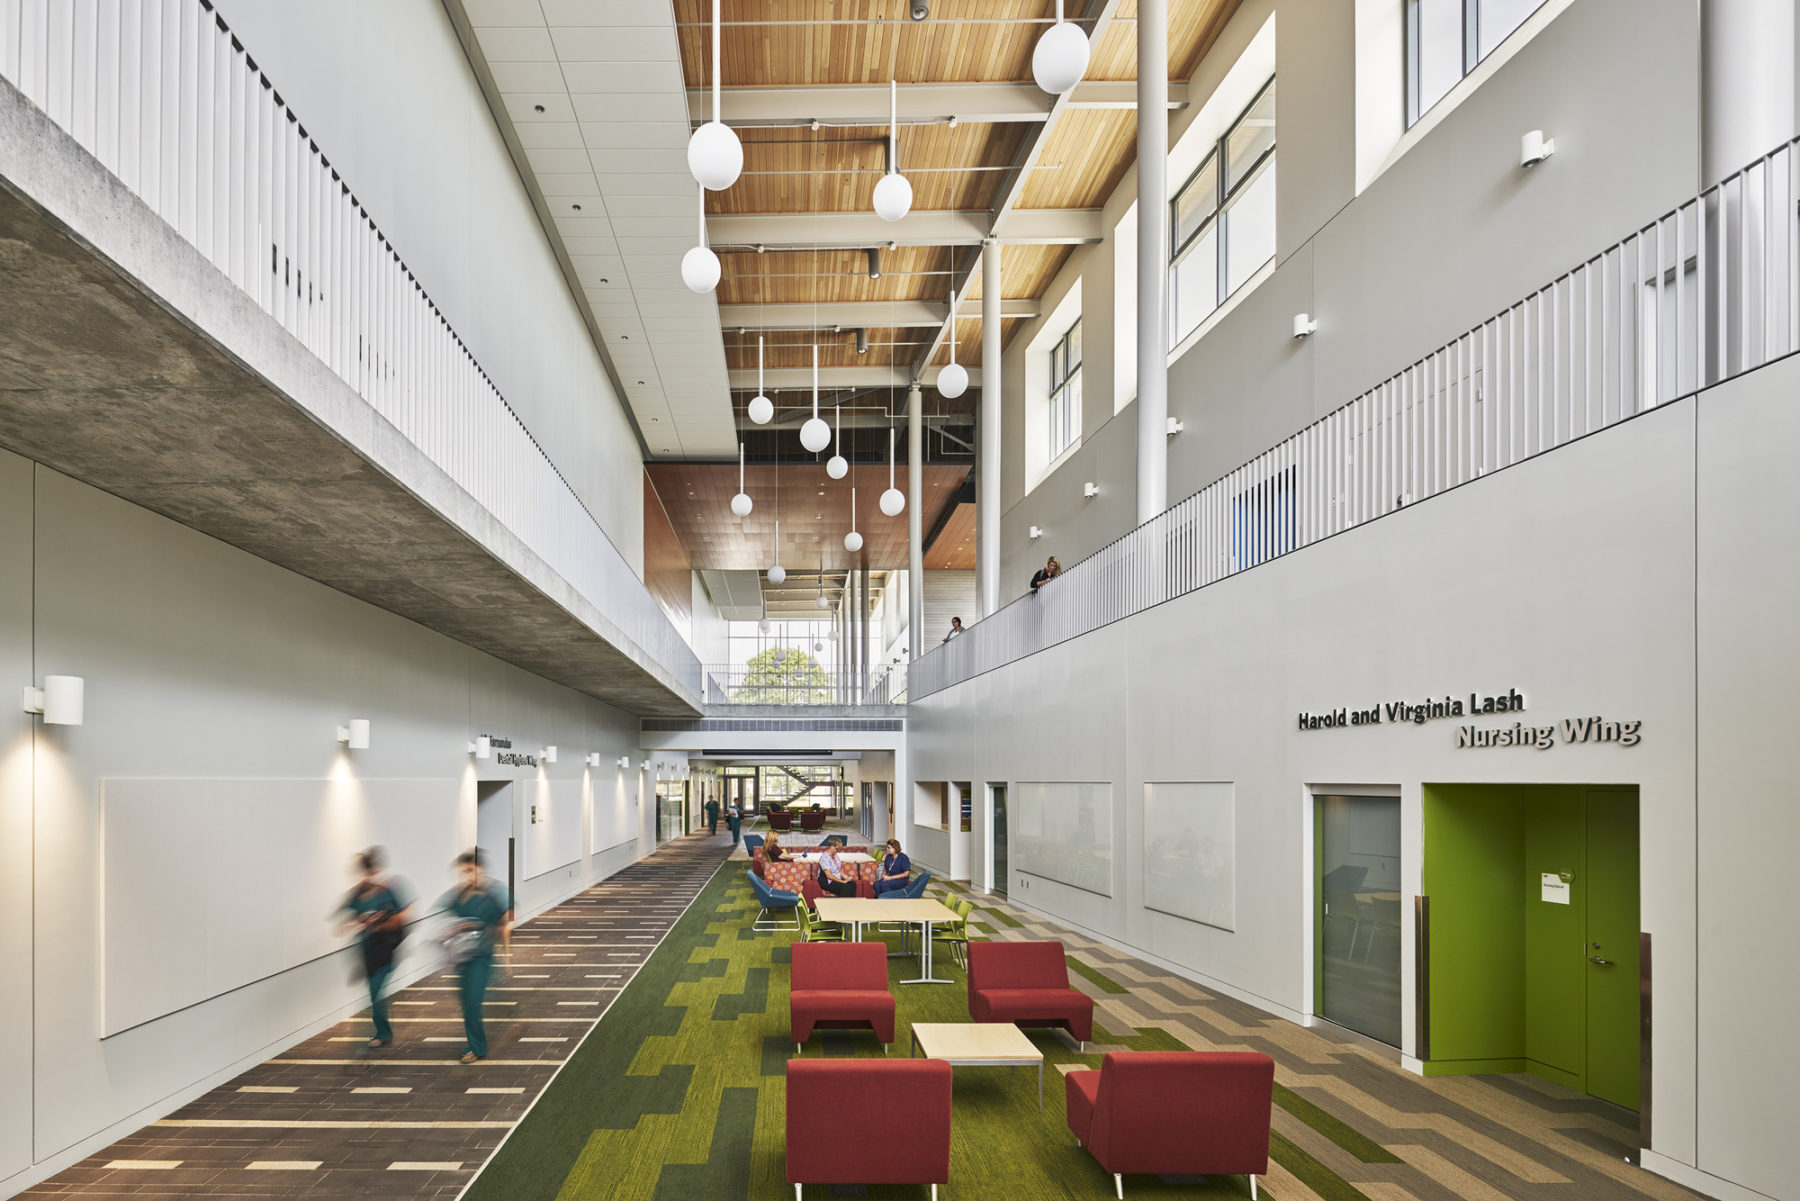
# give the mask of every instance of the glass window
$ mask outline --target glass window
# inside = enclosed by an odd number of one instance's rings
[[[1434,106],[1456,84],[1521,25],[1542,4],[1544,0],[1407,0],[1405,29],[1406,47],[1406,122],[1409,127]]]
[[[1171,329],[1173,341],[1180,342],[1275,254],[1276,142],[1276,85],[1272,79],[1237,119],[1172,201]]]
[[[1078,439],[1081,423],[1081,324],[1078,320],[1050,352],[1050,385],[1048,419],[1048,459],[1053,462]]]

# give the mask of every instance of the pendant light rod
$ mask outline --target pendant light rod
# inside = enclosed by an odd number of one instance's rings
[[[890,455],[889,488],[894,489],[895,462],[896,458],[896,430],[890,425]]]
[[[818,419],[819,399],[819,358],[817,341],[812,345],[812,415],[814,420]]]
[[[739,493],[744,492],[745,468],[745,455],[744,444],[740,441],[740,482]]]
[[[956,347],[957,317],[956,308],[957,298],[954,288],[949,294],[950,316],[950,362],[953,366],[956,362]]]
[[[834,406],[834,453],[841,456],[841,404]]]
[[[712,68],[713,120],[722,124],[721,93],[721,8],[722,0],[714,0],[713,7],[712,34]],[[1061,5],[1059,0],[1058,9],[1059,20],[1061,15]]]
[[[852,533],[856,532],[856,489],[853,485],[852,490]]]
[[[899,174],[899,169],[897,155],[897,79],[890,79],[890,127],[889,158],[890,174]]]
[[[764,335],[759,334],[758,343],[758,384],[757,395],[764,395]]]

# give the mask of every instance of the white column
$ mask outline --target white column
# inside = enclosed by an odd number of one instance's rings
[[[916,659],[927,647],[924,629],[922,515],[922,476],[923,454],[922,419],[922,390],[919,383],[913,382],[908,395],[908,461],[907,470],[909,555],[908,560],[909,635],[908,640],[910,658]]]
[[[985,617],[1000,608],[1000,529],[1002,425],[1002,331],[1001,308],[1003,293],[1000,244],[990,237],[982,246],[982,380],[980,396],[977,520],[977,583],[980,614]]]
[[[1169,209],[1167,186],[1168,133],[1167,0],[1140,0],[1138,12],[1138,122],[1137,145],[1138,180],[1137,315],[1138,414],[1137,523],[1142,524],[1167,509],[1167,354],[1168,320],[1165,306]]]

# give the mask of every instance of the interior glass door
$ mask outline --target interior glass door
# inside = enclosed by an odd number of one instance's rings
[[[1327,1020],[1395,1047],[1401,1043],[1401,980],[1400,803],[1397,797],[1359,796],[1321,796],[1316,798],[1317,864],[1316,963],[1319,983],[1318,1010]]]
[[[991,802],[991,827],[993,866],[991,888],[993,893],[1003,897],[1007,895],[1009,875],[1008,860],[1007,807],[1006,785],[993,783],[989,786]]]

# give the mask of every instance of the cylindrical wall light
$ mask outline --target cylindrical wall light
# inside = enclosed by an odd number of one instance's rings
[[[469,744],[469,753],[479,760],[485,760],[489,758],[491,753],[491,738],[487,735],[479,735],[474,741]]]
[[[344,744],[351,750],[365,750],[370,748],[370,732],[371,724],[368,719],[349,719],[348,724],[337,728],[337,741]]]
[[[48,675],[43,688],[27,686],[23,689],[22,708],[25,713],[41,714],[45,724],[78,726],[84,724],[84,700],[85,682],[83,677],[63,675]]]

